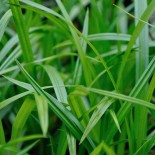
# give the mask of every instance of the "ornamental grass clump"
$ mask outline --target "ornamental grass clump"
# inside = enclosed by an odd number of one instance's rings
[[[153,37],[155,29],[154,22],[155,1],[148,0],[129,2],[121,0],[116,1],[110,0],[85,0],[81,1],[75,0],[70,1],[62,0],[49,1],[41,0],[2,0],[0,3],[0,155],[50,155],[63,155],[67,154],[74,155],[81,155],[85,154],[96,155],[148,155],[154,153],[155,131],[155,95],[154,91],[155,85],[155,46]]]

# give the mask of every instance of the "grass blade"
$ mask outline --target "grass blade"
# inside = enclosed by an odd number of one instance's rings
[[[0,35],[0,43],[2,39],[2,38],[8,23],[12,15],[12,14],[11,10],[8,10],[3,16],[0,21],[1,28]],[[0,60],[0,62],[1,62],[1,61]]]
[[[114,111],[112,110],[110,110],[110,113],[119,131],[121,134],[121,131],[119,123],[116,115]]]
[[[90,155],[95,155],[100,154],[100,153],[103,149],[105,151],[107,155],[115,155],[114,151],[104,142],[101,142],[93,151],[93,153],[92,151]]]
[[[77,119],[64,107],[61,104],[61,103],[52,96],[46,93],[34,80],[26,71],[20,64],[17,60],[17,63],[20,69],[25,76],[29,81],[38,94],[39,94],[45,97],[47,100],[49,104],[49,106],[64,123],[67,127],[77,139],[81,139],[80,138],[82,135],[83,129],[81,125]],[[88,138],[84,143],[89,151],[93,149],[94,147],[94,145],[90,138]]]
[[[15,119],[13,124],[11,136],[11,140],[15,139],[21,136],[22,131],[25,124],[27,120],[30,115],[36,104],[35,104],[34,100],[33,100],[29,98],[27,98],[22,105]]]
[[[5,138],[4,130],[1,120],[0,121],[0,135],[1,133],[0,140],[0,145],[4,145],[6,143]],[[5,151],[0,149],[0,154],[5,155],[7,154],[4,152]]]
[[[69,147],[69,151],[71,155],[76,155],[76,140],[72,134],[72,132],[71,134],[68,130],[67,134],[67,138]]]
[[[40,140],[38,140],[34,142],[22,150],[15,155],[25,155],[25,153],[32,149],[39,141]]]
[[[26,92],[16,95],[5,100],[0,102],[0,109],[1,109],[7,106],[17,100],[33,92],[29,91],[26,91]]]
[[[54,87],[55,93],[59,102],[62,102],[67,104],[68,103],[67,98],[67,94],[66,90],[64,86],[64,84],[56,69],[53,67],[49,66],[45,65],[47,66],[43,66],[49,77]]]
[[[44,98],[44,96],[39,95],[36,93],[33,95],[35,96],[35,100],[37,105],[37,109],[39,118],[42,131],[44,136],[46,136],[48,129],[48,120],[49,122],[48,117],[48,104],[46,98]]]
[[[82,143],[84,139],[88,136],[89,133],[97,123],[103,115],[105,112],[115,100],[114,99],[104,98],[105,99],[101,100],[99,104],[91,117],[87,126],[80,141],[80,143]]]
[[[15,25],[16,23],[16,27],[18,34],[19,40],[23,54],[23,60],[24,58],[25,62],[29,62],[33,61],[33,54],[31,44],[29,39],[28,30],[26,29],[25,22],[23,17],[22,12],[20,7],[16,7],[20,5],[18,0],[9,0],[11,9],[14,19]]]
[[[129,42],[126,50],[126,54],[124,56],[122,64],[121,64],[119,73],[118,78],[118,82],[117,80],[118,88],[122,79],[122,75],[125,67],[125,65],[129,56],[131,50],[133,46],[134,45],[137,38],[141,32],[145,25],[145,23],[143,23],[140,21],[139,21],[131,37],[130,42]],[[154,9],[155,1],[153,0],[152,0],[147,8],[141,17],[142,20],[147,21],[153,12],[155,8]]]

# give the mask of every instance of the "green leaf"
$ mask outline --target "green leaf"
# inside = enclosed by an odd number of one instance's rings
[[[61,103],[52,96],[45,92],[34,80],[20,64],[18,61],[16,61],[20,69],[25,76],[31,84],[37,93],[45,97],[47,100],[49,104],[49,106],[62,121],[66,126],[72,133],[77,139],[80,139],[81,135],[82,137],[83,128],[79,122],[72,114],[69,110],[64,107]],[[88,150],[92,150],[94,148],[94,144],[89,137],[88,137],[84,143],[84,144]]]
[[[90,155],[96,155],[100,154],[100,153],[103,149],[105,151],[107,155],[115,155],[114,151],[104,142],[101,142],[93,151],[93,153],[92,151]]]
[[[103,115],[110,106],[115,100],[114,99],[104,98],[105,99],[101,100],[95,111],[93,113],[93,115],[92,115],[86,128],[80,141],[81,144],[83,141],[88,135],[93,128],[98,122]]]
[[[114,111],[112,110],[110,110],[110,113],[119,131],[121,134],[121,131],[119,123],[116,115]]]
[[[3,126],[1,120],[0,121],[0,145],[4,145],[6,143],[5,138],[5,134]],[[5,155],[7,154],[2,150],[0,148],[0,154]]]
[[[6,29],[6,28],[11,16],[12,16],[12,14],[11,10],[8,10],[3,16],[0,21],[1,28],[0,35],[0,42],[1,42],[3,35]],[[0,62],[1,62],[1,61],[0,60]]]
[[[18,33],[19,40],[23,54],[23,60],[24,58],[25,62],[29,62],[33,61],[33,54],[31,45],[28,33],[28,31],[25,24],[24,18],[22,14],[21,8],[20,7],[16,7],[20,5],[18,0],[9,0],[10,4],[11,4],[10,7],[14,18],[15,26],[16,24],[16,29]],[[30,67],[29,69],[31,70]]]
[[[48,105],[47,101],[45,97],[37,94],[36,92],[35,94],[34,94],[37,106],[38,114],[39,118],[42,131],[44,136],[46,136],[48,129],[48,123],[49,125],[48,120],[49,122],[48,115]]]
[[[26,92],[19,94],[16,95],[5,100],[0,102],[0,109],[1,109],[7,106],[17,100],[27,95],[33,93],[30,91],[26,91]]]
[[[13,124],[11,136],[11,140],[15,139],[21,136],[23,129],[27,120],[30,115],[36,104],[35,104],[34,100],[33,100],[29,98],[25,99],[25,100],[17,114]]]
[[[67,134],[67,138],[69,147],[69,151],[71,155],[76,155],[76,140],[72,134],[72,132],[71,134],[68,130]]]
[[[130,52],[133,46],[134,45],[137,38],[141,32],[145,25],[145,23],[143,23],[140,21],[139,21],[132,35],[129,43],[128,44],[125,55],[124,55],[122,64],[121,64],[118,77],[118,81],[117,82],[118,86],[119,86],[123,76],[122,75],[125,68],[126,63],[128,59]],[[152,0],[143,14],[142,13],[141,19],[145,21],[147,21],[153,12],[155,8],[154,9],[155,1],[153,0]]]
[[[108,91],[99,89],[91,88],[84,88],[85,90],[93,92],[99,94],[103,95],[117,99],[123,100],[128,102],[129,103],[135,103],[135,104],[143,106],[148,108],[153,109],[155,110],[155,105],[152,103],[145,101],[144,100],[133,97],[132,97],[118,93]]]
[[[149,79],[153,73],[155,68],[155,58],[154,56],[146,69],[143,73],[142,75],[130,93],[129,96],[137,97],[138,95],[149,80]],[[127,102],[125,102],[121,107],[117,114],[117,116],[120,126],[122,123],[132,106],[133,105]],[[110,122],[110,126],[112,126],[114,127],[110,129],[109,133],[107,137],[107,141],[111,141],[111,139],[115,134],[117,130],[113,125],[113,122]],[[147,103],[144,101],[147,105],[148,103],[147,101]],[[153,106],[154,108],[154,105],[150,105]]]
[[[34,142],[23,149],[16,154],[17,155],[25,155],[25,153],[32,149],[39,141],[40,140],[38,140]]]
[[[58,72],[54,67],[46,65],[47,66],[43,66],[49,77],[54,87],[55,92],[58,100],[60,102],[66,103],[67,104],[68,103],[67,98],[67,93],[63,82]]]

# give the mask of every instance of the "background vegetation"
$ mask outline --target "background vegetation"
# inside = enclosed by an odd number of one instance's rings
[[[140,155],[155,154],[154,148],[155,136],[155,96],[154,92],[155,84],[155,53],[154,34],[155,30],[154,21],[155,0],[136,0],[129,3],[122,0],[115,1],[111,0],[12,0],[1,0],[0,3],[0,154],[3,155],[34,155],[62,155],[67,154],[76,155],[88,154],[95,155],[99,154],[116,155]]]

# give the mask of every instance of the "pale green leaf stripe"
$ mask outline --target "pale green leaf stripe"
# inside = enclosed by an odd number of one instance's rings
[[[131,35],[124,34],[118,33],[100,33],[98,34],[94,34],[88,35],[88,38],[86,38],[90,41],[96,41],[109,40],[113,40],[111,41],[116,40],[119,41],[117,40],[124,41],[130,41]]]
[[[14,62],[14,60],[18,58],[22,53],[21,48],[20,50],[20,45],[18,45],[11,53],[4,61],[0,67],[0,71],[3,70],[8,67],[8,66]],[[42,36],[41,34],[39,35],[32,35],[30,36],[32,44],[33,44],[39,40]]]
[[[13,61],[21,55],[21,51],[19,46],[17,46],[12,52],[4,61],[0,67],[0,71],[4,70],[5,69],[13,62],[15,62]]]
[[[31,44],[29,39],[28,30],[26,28],[24,19],[22,14],[21,9],[20,7],[17,7],[19,5],[19,1],[17,0],[9,0],[10,4],[11,4],[10,6],[14,19],[15,25],[16,23],[16,27],[18,34],[19,40],[23,54],[23,58],[26,62],[30,62],[33,61],[33,54]],[[28,68],[31,70],[32,70],[32,68]],[[16,5],[17,5],[17,6],[13,6]]]
[[[88,34],[89,24],[89,11],[88,8],[85,16],[83,29],[82,33],[87,39]],[[81,45],[84,53],[86,53],[87,45],[87,43],[83,40],[85,39],[81,38]]]
[[[34,100],[33,100],[29,98],[25,99],[25,100],[17,114],[13,124],[11,136],[11,140],[15,139],[21,136],[22,131],[25,124],[29,116],[34,108],[36,104],[35,104]]]
[[[12,37],[5,45],[2,49],[0,53],[0,63],[3,59],[8,53],[14,45],[18,43],[18,36],[16,35]]]
[[[139,21],[132,35],[129,43],[127,47],[126,52],[124,56],[122,64],[121,64],[118,76],[118,82],[117,80],[118,88],[121,82],[123,72],[125,68],[125,65],[127,61],[128,57],[133,46],[134,45],[137,38],[145,25],[145,23],[143,23],[140,21]],[[147,21],[155,9],[155,1],[153,0],[152,0],[147,8],[143,14],[141,18],[142,20]]]
[[[109,91],[103,90],[92,88],[90,88],[80,87],[80,90],[88,91],[103,95],[117,99],[123,100],[128,102],[130,103],[134,103],[138,105],[144,106],[148,108],[153,109],[155,110],[155,105],[149,102],[143,100],[128,96],[122,94]]]
[[[95,111],[94,111],[92,116],[91,117],[87,126],[84,132],[80,141],[81,144],[83,141],[87,136],[90,132],[100,119],[103,115],[105,112],[115,100],[114,99],[110,99],[106,97],[105,99],[104,97],[104,99],[100,101],[99,105],[97,106]]]
[[[35,94],[34,94],[37,105],[37,109],[39,118],[42,131],[44,136],[46,136],[48,129],[48,123],[49,125],[48,120],[49,120],[48,117],[48,105],[47,101],[45,97],[37,94],[36,92]]]
[[[11,103],[12,103],[18,99],[23,97],[33,92],[29,91],[26,91],[26,92],[16,95],[12,97],[1,102],[0,103],[0,109],[4,108],[5,107]]]
[[[148,44],[149,40],[149,36],[148,25],[146,24],[137,38],[136,44],[137,44],[139,48],[137,53],[136,51],[136,81],[138,81],[140,77],[145,70],[148,65],[149,61],[149,46]],[[134,131],[135,134],[137,139],[135,145],[136,143],[136,149],[140,147],[145,139],[146,139],[146,134],[148,123],[147,125],[148,114],[147,109],[144,107],[135,106],[134,111],[135,113],[134,117],[135,117],[133,125]],[[138,0],[136,0],[134,1],[135,11],[135,16],[138,18],[140,18],[143,12],[146,10],[147,6],[147,0],[143,0],[143,5],[140,4],[142,3]],[[143,89],[144,90],[140,93],[140,97],[145,100],[145,96],[147,92],[148,86],[148,84],[147,83]],[[135,19],[136,25],[138,22],[139,21]],[[142,122],[138,120],[143,120],[143,124]],[[139,125],[141,128],[141,130],[139,130]]]
[[[1,41],[1,40],[5,31],[6,28],[11,16],[12,16],[12,14],[11,10],[8,10],[3,16],[0,21],[0,43]],[[0,60],[0,62],[1,62],[1,61]]]
[[[19,81],[9,77],[5,76],[2,76],[11,82],[19,86],[20,86],[25,89],[30,91],[34,91],[33,87],[29,84],[24,82]]]
[[[72,133],[69,132],[71,131],[67,131],[67,137],[69,149],[70,154],[72,155],[76,155],[76,140],[72,134]]]
[[[48,65],[44,65],[43,67],[47,73],[53,85],[56,96],[59,102],[62,102],[68,104],[67,95],[67,93],[63,82],[57,70],[53,67]],[[76,139],[74,144],[74,140],[72,139],[75,139],[71,134],[69,130],[66,129],[67,139],[68,141],[69,151],[73,151],[76,147],[75,148],[76,144]],[[65,143],[67,142],[66,139],[66,137],[63,142]],[[70,152],[71,154],[74,152]],[[58,140],[60,141],[63,139]],[[63,126],[62,127],[63,129]]]
[[[82,76],[82,66],[80,62],[80,61],[79,57],[76,62],[76,64],[74,72],[73,80],[73,84],[79,84]],[[82,32],[85,37],[87,37],[88,33],[88,27],[89,17],[88,19],[89,13],[87,9],[86,15],[84,21],[83,32]],[[81,41],[81,45],[84,53],[86,53],[86,51],[87,45],[85,41],[81,38],[82,40]]]
[[[41,95],[43,95],[48,101],[50,107],[64,123],[65,123],[66,127],[70,129],[70,130],[74,135],[77,139],[81,139],[79,138],[81,137],[83,132],[83,128],[79,122],[69,110],[68,110],[57,100],[52,96],[45,92],[34,80],[26,71],[20,64],[18,61],[16,61],[19,67],[22,72],[32,85],[33,87],[36,91],[38,93]],[[90,138],[86,138],[88,139],[83,143],[85,144],[88,150],[92,150],[95,147],[93,142]]]
[[[83,0],[79,2],[81,3],[77,3],[79,4],[73,6],[73,7],[70,11],[69,15],[71,20],[73,21],[80,13],[81,9],[85,7],[85,6],[89,4],[89,0],[85,0],[83,1]]]
[[[121,131],[119,123],[116,115],[114,111],[112,110],[110,110],[110,113],[119,131],[121,134]]]
[[[60,76],[59,75],[58,71],[53,67],[47,65],[43,66],[43,67],[47,73],[54,87],[55,92],[58,100],[59,102],[68,103],[67,98],[67,93],[65,88],[64,86],[63,88],[64,84]]]
[[[17,35],[14,35],[5,45],[0,52],[0,63],[3,59],[14,46],[19,42],[18,37]],[[38,36],[38,34],[35,36],[32,34],[31,33],[30,37],[32,40],[31,39],[32,43],[32,44],[36,41],[40,39],[42,36],[40,33]],[[30,29],[30,31],[28,32],[33,33],[36,29],[37,30],[44,29],[44,27],[37,27]]]

